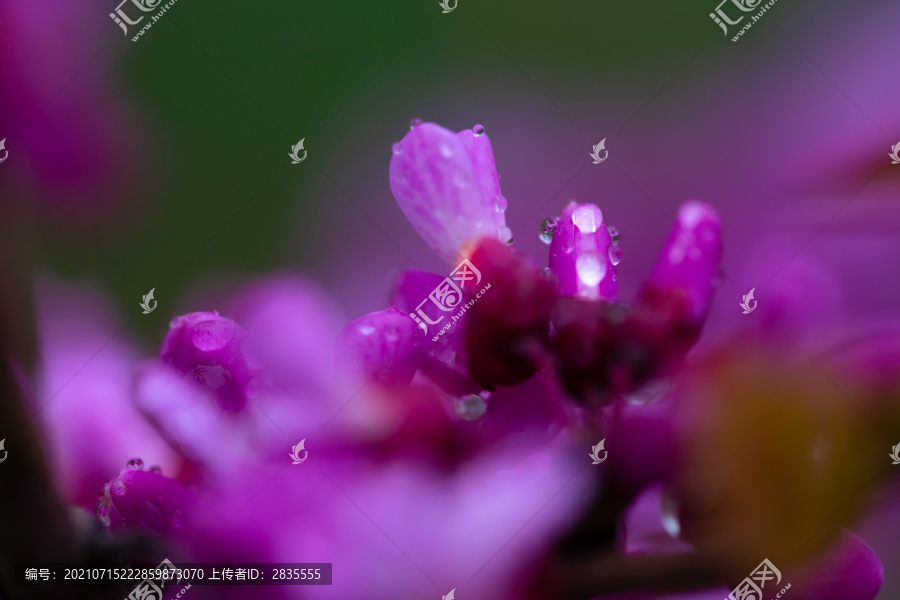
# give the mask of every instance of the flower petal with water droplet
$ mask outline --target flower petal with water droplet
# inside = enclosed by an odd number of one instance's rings
[[[406,134],[399,144],[399,151],[392,154],[390,165],[390,185],[395,198],[412,225],[422,238],[448,265],[456,266],[459,249],[468,241],[483,236],[500,237],[501,229],[505,228],[505,214],[498,210],[498,197],[502,197],[490,142],[487,135],[475,136],[472,130],[465,130],[457,134],[433,123],[423,123]]]
[[[612,241],[609,231],[604,222],[601,210],[593,204],[579,204],[572,201],[564,210],[557,224],[550,243],[549,267],[560,281],[560,295],[577,297],[592,300],[615,300],[617,296],[616,267],[617,261],[612,260],[609,250],[612,246]]]

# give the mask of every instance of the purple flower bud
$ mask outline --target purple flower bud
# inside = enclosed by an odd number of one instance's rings
[[[336,367],[348,369],[360,384],[373,380],[383,385],[396,386],[405,386],[409,384],[417,369],[419,344],[422,337],[422,333],[410,316],[395,306],[391,306],[386,309],[365,315],[352,322],[343,329],[338,337],[335,348]]]
[[[456,133],[432,123],[422,123],[407,133],[401,142],[395,144],[390,165],[390,185],[395,198],[409,221],[425,242],[448,264],[454,264],[461,247],[469,241],[482,236],[496,237],[505,243],[512,236],[505,223],[506,200],[501,193],[492,150],[488,136],[467,130]]]
[[[252,372],[243,351],[244,331],[230,319],[220,317],[216,311],[191,313],[172,319],[170,329],[161,346],[160,359],[213,393],[218,399],[223,409],[229,411],[240,411],[247,402],[247,392],[252,380]]]
[[[550,245],[549,267],[559,280],[560,295],[595,300],[603,299],[613,301],[617,296],[617,284],[616,265],[619,259],[618,248],[614,245],[600,209],[592,204],[578,204],[572,201],[563,211]]]
[[[718,278],[718,267],[722,254],[721,225],[717,211],[709,205],[697,200],[692,200],[683,204],[679,210],[676,222],[659,255],[655,266],[645,288],[670,291],[675,289],[686,297],[689,318],[692,322],[702,324],[709,309]]]
[[[554,310],[555,334],[551,342],[559,356],[558,369],[565,388],[582,402],[593,405],[607,404],[618,396],[635,390],[653,378],[665,375],[675,368],[698,338],[710,306],[718,274],[718,262],[722,253],[719,218],[713,208],[698,201],[689,201],[680,208],[677,223],[665,244],[652,274],[642,290],[635,305],[630,308],[616,303],[591,301],[579,298],[562,298]]]
[[[97,514],[103,524],[113,529],[128,529],[142,531],[157,535],[168,535],[177,532],[184,527],[186,514],[191,509],[194,499],[191,491],[176,480],[155,472],[141,470],[144,464],[139,460],[134,460],[113,479],[104,486],[103,494],[97,508]]]

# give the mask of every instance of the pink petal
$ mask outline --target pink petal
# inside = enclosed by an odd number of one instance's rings
[[[412,129],[395,147],[390,166],[390,183],[392,191],[400,207],[422,239],[447,263],[455,265],[458,253],[465,243],[475,238],[485,236],[496,237],[505,242],[511,237],[505,222],[506,201],[501,196],[490,143],[486,135],[475,137],[469,129],[458,134],[432,123],[424,123]]]
[[[167,442],[187,460],[208,472],[219,474],[227,473],[244,460],[240,457],[247,454],[240,446],[238,432],[222,411],[213,395],[199,386],[185,380],[183,376],[167,365],[149,364],[139,373],[135,381],[134,402],[137,408]]]

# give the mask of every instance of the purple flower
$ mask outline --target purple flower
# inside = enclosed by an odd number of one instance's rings
[[[615,294],[615,283],[612,279],[608,285],[593,288],[589,299],[582,299],[570,285],[574,298],[561,298],[554,311],[554,335],[552,341],[562,382],[571,394],[587,404],[603,405],[624,394],[632,393],[651,380],[671,373],[698,338],[711,304],[713,293],[718,283],[718,265],[722,251],[720,226],[716,210],[698,201],[690,201],[680,208],[677,220],[659,255],[656,265],[633,306],[606,301],[603,295]],[[615,256],[598,252],[594,246],[580,247],[576,245],[570,254],[556,262],[571,270],[586,253],[593,260],[606,261],[601,272],[614,274]],[[570,205],[567,211],[574,215],[583,210],[585,222],[599,215],[599,211]]]
[[[167,364],[146,366],[136,384],[136,403],[174,448],[202,472],[195,494],[180,495],[184,486],[165,477],[124,471],[106,486],[99,512],[113,525],[165,535],[198,560],[329,560],[361,576],[336,579],[330,591],[338,598],[360,597],[375,585],[381,594],[398,596],[425,595],[433,587],[415,565],[441,584],[467,577],[491,560],[491,574],[469,596],[484,599],[507,595],[519,579],[521,564],[542,554],[546,541],[557,534],[584,500],[588,481],[567,482],[576,468],[566,441],[541,439],[542,448],[529,448],[547,427],[533,429],[533,423],[555,418],[539,385],[507,389],[487,398],[495,412],[475,424],[450,414],[433,388],[415,384],[404,390],[405,375],[394,387],[366,386],[351,398],[352,406],[343,409],[326,395],[310,393],[309,376],[283,381],[275,364],[261,359],[256,376],[262,383],[247,396],[285,428],[292,423],[281,415],[300,415],[311,405],[330,405],[335,418],[322,435],[308,434],[309,459],[303,465],[283,467],[291,440],[272,432],[282,446],[277,454],[250,432],[261,431],[267,420],[248,407],[235,413],[219,401],[216,390]],[[414,348],[418,329],[408,316],[392,308],[358,320],[341,335],[347,360],[338,360],[330,373],[337,380],[359,374],[359,367],[380,369],[381,359],[398,360],[401,369],[388,369],[387,374],[408,371],[407,355],[396,350]],[[259,349],[264,313],[289,330],[323,321],[328,310],[312,308],[286,319],[284,286],[266,282],[243,293],[239,313],[249,320],[246,330],[229,321],[227,327],[242,329],[246,345]],[[176,319],[164,347],[181,347],[189,358],[196,354],[190,333],[205,313],[194,313]],[[492,557],[526,521],[529,535],[496,557]],[[164,516],[176,513],[185,526],[167,528]],[[555,491],[553,507],[545,507],[548,488]],[[270,410],[289,403],[297,412],[278,412]],[[270,390],[296,390],[288,400]],[[476,531],[480,542],[476,549],[467,542]],[[301,371],[311,365],[300,362],[293,366]],[[277,332],[267,329],[277,347]],[[295,348],[294,354],[316,362]],[[125,483],[130,493],[117,494]],[[374,326],[369,335],[359,329]],[[231,340],[231,334],[214,339]],[[499,441],[491,447],[484,440]]]
[[[161,361],[171,366],[215,395],[226,411],[239,411],[244,408],[253,378],[253,373],[244,352],[245,332],[231,320],[219,316],[217,311],[191,313],[172,320],[169,332],[163,341],[160,353]]]
[[[119,327],[115,310],[103,295],[82,286],[45,281],[38,286],[37,315],[41,353],[41,365],[36,387],[35,410],[44,435],[49,460],[66,498],[71,502],[90,509],[94,508],[100,487],[132,457],[139,456],[174,473],[180,465],[177,455],[141,416],[131,403],[131,380],[141,358],[135,343],[123,335],[115,335]]]
[[[0,182],[4,203],[13,193],[42,204],[50,195],[55,203],[82,214],[104,211],[130,196],[127,181],[140,164],[140,145],[133,142],[139,137],[134,116],[113,85],[112,67],[109,63],[109,54],[98,50],[116,35],[109,23],[94,18],[88,3],[47,0],[40,3],[6,3],[0,6],[0,36],[5,40],[6,50],[0,58],[0,87],[6,91],[0,101],[0,138],[5,138],[10,161],[15,161],[26,174],[23,178],[16,173]],[[38,182],[40,189],[35,189],[31,181]]]
[[[433,123],[422,123],[409,131],[400,142],[394,145],[390,166],[390,185],[395,198],[410,222],[425,242],[448,264],[456,264],[459,251],[466,243],[483,236],[495,237],[506,243],[512,236],[505,223],[506,199],[502,196],[490,142],[484,131],[464,130],[456,134]]]
[[[550,250],[551,274],[505,242],[504,204],[487,201],[499,189],[488,139],[474,132],[452,133],[430,123],[415,127],[396,148],[391,164],[392,190],[418,232],[450,264],[464,256],[479,273],[446,286],[446,276],[414,270],[400,274],[386,308],[357,318],[338,333],[328,299],[307,283],[284,274],[256,282],[225,306],[229,319],[208,311],[175,317],[156,363],[143,366],[134,382],[135,405],[189,467],[173,478],[132,468],[121,472],[105,485],[98,515],[112,530],[141,530],[166,537],[198,560],[332,561],[360,577],[339,579],[328,591],[336,598],[426,596],[490,565],[490,575],[476,579],[466,598],[553,597],[552,579],[572,559],[582,576],[643,558],[664,561],[653,581],[675,572],[664,562],[670,555],[698,557],[711,586],[746,574],[745,563],[765,552],[794,577],[798,597],[818,597],[829,584],[858,600],[871,600],[884,576],[878,556],[858,538],[847,537],[829,551],[836,526],[807,550],[803,569],[781,559],[821,524],[826,513],[850,518],[843,491],[862,487],[860,463],[877,449],[863,421],[804,367],[800,358],[761,334],[688,369],[674,401],[639,409],[614,401],[678,370],[705,323],[717,283],[722,247],[718,212],[698,200],[685,203],[650,275],[632,304],[617,300],[617,245],[597,206],[582,203],[565,207]],[[865,406],[889,423],[896,416],[877,395],[896,392],[896,343],[851,344],[835,361],[849,371],[860,361],[883,375],[856,378]],[[610,459],[584,476],[587,450],[604,438]],[[661,538],[650,505],[661,487],[670,537]],[[288,465],[287,450],[303,438],[309,454],[303,465]],[[418,310],[440,284],[442,305],[424,320]],[[772,460],[771,472],[756,467],[760,449]],[[636,580],[616,590],[642,593],[643,582]],[[531,586],[530,571],[540,573],[548,588]]]

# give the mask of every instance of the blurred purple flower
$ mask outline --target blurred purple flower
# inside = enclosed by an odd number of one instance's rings
[[[232,321],[219,316],[216,311],[191,313],[172,319],[169,332],[163,341],[160,353],[160,361],[169,365],[214,394],[226,411],[240,411],[246,406],[249,389],[253,381],[253,371],[245,354],[245,332]]]
[[[193,494],[184,486],[173,479],[154,471],[143,471],[144,465],[140,459],[132,459],[122,471],[103,488],[103,494],[97,507],[97,515],[103,523],[113,529],[135,529],[162,536],[174,534],[185,526],[186,513],[192,509]]]
[[[249,324],[247,329],[213,313],[193,313],[174,319],[161,353],[161,365],[146,365],[136,383],[136,403],[162,435],[200,474],[193,494],[165,475],[126,469],[105,486],[100,511],[112,529],[127,527],[179,541],[182,551],[197,560],[331,561],[357,576],[337,579],[329,591],[335,598],[416,596],[435,593],[430,579],[452,587],[491,561],[491,574],[469,597],[486,599],[505,595],[517,579],[522,562],[536,557],[585,499],[586,482],[565,484],[576,465],[564,439],[532,453],[527,438],[486,451],[471,423],[448,414],[432,390],[390,379],[354,390],[353,407],[341,412],[343,386],[319,388],[308,383],[324,373],[297,375],[317,362],[308,352],[320,340],[294,340],[294,368],[289,379],[282,378],[275,363],[240,356],[267,340],[258,334],[272,335],[275,347],[287,348],[286,332],[304,331],[328,320],[328,304],[316,305],[309,285],[282,277],[251,286],[235,304]],[[256,365],[259,384],[247,388],[245,409],[234,411],[220,401],[220,388],[191,376],[193,365],[212,361],[218,365]],[[339,380],[354,375],[372,356],[391,360],[396,346],[373,345],[358,328],[368,325],[362,320],[345,332],[343,342],[350,357],[327,367],[327,377]],[[298,439],[285,437],[281,427],[305,431],[310,458],[301,466],[287,466],[286,451]],[[498,392],[497,415],[506,411],[517,432],[527,432],[529,422]],[[329,407],[336,419],[321,435],[311,430],[316,405]],[[530,517],[528,537],[493,557]],[[523,407],[536,392],[536,411],[545,404],[540,390],[522,390]],[[388,325],[370,333],[390,333],[395,313],[385,311]],[[538,511],[551,489],[555,492],[554,507]],[[282,332],[262,326],[264,313],[280,325]],[[486,440],[495,434],[494,420],[484,419]],[[406,314],[401,331],[418,331]],[[497,430],[502,440],[510,440],[505,422]],[[451,471],[433,468],[448,460],[456,465]],[[277,598],[285,592],[267,588],[264,597]],[[290,364],[290,356],[279,356],[279,363]],[[410,340],[405,334],[384,341]],[[477,549],[468,543],[478,533]],[[468,457],[462,464],[454,454]]]
[[[40,284],[38,291],[38,324],[42,353],[35,402],[39,422],[44,431],[51,465],[69,501],[93,510],[100,487],[131,458],[138,456],[171,472],[178,471],[179,462],[175,454],[134,408],[131,402],[131,380],[139,359],[139,353],[133,342],[115,334],[119,328],[113,316],[115,312],[105,298],[88,288],[47,281]]]
[[[114,32],[103,19],[97,19],[90,3],[76,1],[41,0],[33,2],[8,2],[0,6],[0,37],[4,40],[5,50],[0,57],[0,88],[5,90],[0,102],[0,136],[6,138],[11,161],[26,173],[26,177],[4,178],[4,202],[11,196],[22,196],[42,201],[49,195],[55,203],[86,213],[102,211],[119,202],[129,189],[127,182],[140,162],[139,147],[132,142],[136,137],[136,120],[114,86],[106,52],[97,55],[105,41],[113,38]],[[38,189],[33,188],[31,180],[38,183]]]

